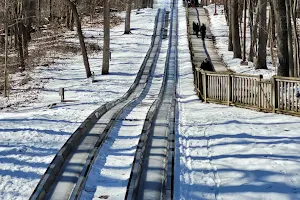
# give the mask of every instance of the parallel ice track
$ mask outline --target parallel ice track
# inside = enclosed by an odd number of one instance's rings
[[[30,198],[31,199],[55,199],[59,200],[70,199],[77,199],[84,185],[90,168],[101,147],[114,125],[117,119],[125,109],[133,105],[133,104],[139,97],[144,95],[146,89],[153,70],[153,66],[156,64],[159,54],[164,31],[165,13],[166,15],[165,9],[159,9],[156,18],[154,31],[151,46],[134,83],[124,96],[116,101],[110,102],[101,107],[92,113],[88,118],[69,139],[55,157],[40,181]]]
[[[171,10],[168,53],[165,66],[165,74],[162,87],[158,98],[151,107],[147,117],[148,118],[154,114],[155,118],[152,118],[145,122],[143,130],[137,150],[132,168],[131,174],[127,188],[126,198],[127,200],[136,199],[173,199],[174,171],[174,155],[175,123],[175,113],[176,101],[175,97],[177,76],[177,60],[178,30],[178,19],[177,0],[174,0],[172,4]]]

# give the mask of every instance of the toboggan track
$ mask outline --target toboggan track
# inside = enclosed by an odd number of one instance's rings
[[[80,195],[85,183],[91,167],[103,144],[117,121],[126,108],[132,107],[135,102],[140,98],[144,98],[147,88],[151,87],[151,78],[160,53],[162,39],[166,37],[166,26],[170,14],[163,9],[158,9],[151,44],[135,80],[128,91],[119,99],[105,104],[93,112],[80,126],[72,135],[58,152],[42,177],[30,198],[31,200],[42,199],[77,199]],[[157,99],[153,103],[148,111],[144,124],[139,143],[137,148],[127,189],[126,195],[126,199],[131,199],[146,198],[149,192],[147,189],[147,173],[153,173],[150,166],[152,162],[152,149],[159,149],[152,146],[153,142],[161,144],[159,148],[163,153],[159,164],[161,173],[157,184],[161,186],[159,191],[153,187],[151,192],[158,197],[153,199],[173,199],[174,155],[175,121],[175,108],[176,102],[175,97],[177,73],[177,45],[178,41],[177,34],[178,25],[177,8],[177,1],[174,0],[172,4],[169,37],[168,53],[165,65],[165,69],[163,83]],[[154,134],[158,129],[162,129],[156,133],[163,134],[163,138]],[[158,137],[160,141],[155,141]]]

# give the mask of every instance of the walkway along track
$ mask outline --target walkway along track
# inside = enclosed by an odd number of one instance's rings
[[[166,69],[162,87],[157,100],[153,104],[150,109],[145,122],[143,130],[136,153],[129,182],[127,187],[126,200],[137,199],[173,199],[174,165],[174,150],[175,128],[175,111],[176,101],[175,96],[177,76],[177,56],[178,34],[178,18],[177,1],[174,0],[171,15],[171,19],[169,37],[169,45],[167,58],[165,66]],[[153,111],[155,117],[153,118]]]
[[[211,63],[213,67],[213,71],[220,72],[229,73],[228,69],[224,66],[224,64],[222,60],[215,50],[214,43],[214,37],[211,32],[209,25],[209,22],[208,17],[204,9],[205,8],[200,8],[194,7],[196,8],[188,7],[190,8],[186,8],[187,14],[188,29],[189,41],[189,45],[191,54],[191,58],[193,62],[193,67],[197,67],[195,66],[196,64],[199,68],[204,59],[207,58]],[[202,22],[203,23],[206,24],[207,31],[206,32],[206,38],[204,42],[201,38],[197,38],[195,34],[194,33],[192,23],[194,22],[198,22],[200,26]]]
[[[159,9],[155,21],[155,26],[151,44],[143,63],[133,84],[123,97],[117,100],[107,103],[94,111],[72,135],[59,151],[45,172],[30,198],[31,199],[56,199],[60,200],[69,199],[77,199],[84,184],[90,168],[93,163],[94,158],[97,156],[98,152],[114,125],[116,120],[128,106],[129,108],[137,98],[142,95],[145,90],[152,72],[153,67],[157,61],[160,50],[164,27],[165,11]]]

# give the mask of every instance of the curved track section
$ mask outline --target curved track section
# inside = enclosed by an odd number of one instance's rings
[[[116,120],[127,107],[131,106],[136,99],[143,94],[152,72],[152,69],[158,58],[163,33],[164,25],[165,10],[161,10],[159,9],[156,17],[154,30],[151,45],[135,81],[123,97],[115,101],[107,103],[92,113],[76,131],[72,135],[55,157],[38,184],[30,199],[56,199],[60,200],[69,199],[76,199],[79,195],[89,170],[97,153],[104,142],[107,136],[110,132]]]
[[[133,199],[173,199],[174,166],[174,149],[175,127],[175,109],[176,101],[175,97],[177,74],[177,60],[178,30],[177,1],[174,0],[171,15],[171,21],[169,35],[169,44],[168,55],[165,68],[166,68],[163,84],[158,98],[151,107],[147,115],[147,120],[144,125],[143,132],[138,145],[129,182],[127,188],[126,199],[130,200]]]

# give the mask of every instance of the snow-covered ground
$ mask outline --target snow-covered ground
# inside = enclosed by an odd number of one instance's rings
[[[154,21],[157,10],[149,9],[144,9],[137,16],[133,10],[131,26],[134,29],[131,35],[123,35],[124,28],[124,24],[113,28],[111,31],[111,41],[112,57],[109,75],[102,76],[101,73],[102,54],[89,55],[91,70],[95,72],[97,83],[91,83],[91,79],[86,79],[81,55],[58,55],[54,52],[55,58],[55,64],[45,67],[39,67],[34,70],[31,75],[32,79],[25,87],[38,87],[38,89],[22,93],[12,93],[9,100],[0,97],[0,103],[5,104],[16,104],[13,108],[0,111],[0,199],[10,200],[13,199],[28,199],[43,174],[57,152],[69,137],[86,117],[93,111],[106,102],[121,97],[127,90],[133,82],[149,47],[153,30]],[[89,28],[84,30],[84,34],[88,40],[97,43],[101,46],[103,34],[100,29],[93,29]],[[60,87],[65,87],[65,98],[73,102],[61,103],[58,91]],[[37,98],[33,103],[24,103],[27,97],[31,98],[33,91]],[[57,105],[49,109],[48,104],[57,103]],[[68,41],[77,43],[77,38],[68,40]],[[12,78],[18,79],[19,73]],[[65,36],[75,35],[74,32]]]
[[[187,41],[185,11],[180,0],[179,1],[179,72],[178,95],[179,106],[176,148],[176,162],[175,199],[229,199],[285,199],[289,200],[300,199],[300,155],[300,138],[299,134],[300,118],[281,115],[260,113],[249,110],[211,104],[204,104],[199,101],[193,90],[193,81],[192,70]],[[94,83],[86,79],[81,56],[67,55],[57,57],[55,64],[46,68],[41,66],[34,71],[33,80],[28,83],[34,87],[38,87],[35,94],[37,98],[34,103],[24,104],[0,111],[0,199],[9,200],[14,199],[28,199],[39,180],[56,153],[72,133],[91,112],[106,102],[122,96],[132,83],[149,46],[153,28],[153,24],[157,9],[147,9],[136,15],[133,11],[132,20],[133,35],[123,35],[123,24],[112,29],[112,57],[110,75],[104,76],[100,75],[101,69],[101,55],[90,55],[91,69],[95,72],[98,82]],[[99,157],[99,162],[106,160],[95,173],[101,175],[89,178],[95,182],[87,187],[86,199],[93,197],[105,196],[104,191],[111,186],[121,188],[126,186],[126,178],[131,165],[130,159],[134,152],[134,145],[138,137],[136,129],[142,126],[142,121],[135,121],[136,118],[143,118],[145,114],[140,111],[128,117],[124,128],[118,124],[105,147],[112,156],[103,155]],[[101,43],[102,32],[98,29],[89,28],[84,31],[86,36],[94,36],[90,40]],[[75,101],[64,103],[58,103],[60,98],[58,92],[59,87],[66,87],[66,99]],[[14,103],[24,101],[24,97],[32,95],[25,92],[25,96],[13,96],[9,99]],[[155,0],[156,8],[168,5],[169,0]],[[97,181],[104,178],[108,184],[104,187]],[[112,198],[117,200],[125,191],[121,191]],[[56,101],[58,104],[50,109],[46,106]],[[129,128],[124,132],[119,132],[126,127]],[[1,96],[0,102],[4,102]]]
[[[162,40],[162,47],[154,72],[153,79],[146,89],[145,95],[140,96],[133,104],[137,107],[126,109],[120,117],[121,120],[117,122],[109,136],[110,139],[105,142],[92,167],[80,199],[85,200],[100,198],[100,196],[115,200],[120,199],[124,199],[126,192],[128,181],[130,176],[135,154],[135,151],[137,147],[147,113],[151,106],[158,96],[161,87],[168,47],[168,40]],[[158,10],[155,7],[160,5],[154,6],[154,10]]]
[[[228,28],[225,16],[225,12],[221,13],[224,9],[223,5],[217,5],[217,11],[218,15],[214,15],[215,5],[211,4],[203,7],[208,10],[209,14],[210,22],[210,28],[212,33],[215,37],[216,41],[215,45],[218,53],[220,57],[222,57],[224,61],[229,68],[237,73],[247,74],[254,75],[263,75],[264,79],[269,79],[275,74],[276,70],[272,64],[270,55],[267,56],[267,64],[268,70],[262,69],[255,70],[254,63],[248,61],[248,65],[241,65],[240,63],[243,59],[233,59],[233,52],[228,51]],[[246,48],[247,48],[246,52],[249,52],[250,44],[250,30],[247,26],[246,37]],[[269,47],[267,51],[269,53]]]
[[[196,199],[217,199],[230,200],[253,199],[272,199],[289,200],[300,199],[300,130],[300,118],[275,114],[269,114],[220,105],[200,103],[193,90],[186,90],[193,87],[192,63],[188,58],[188,46],[186,32],[184,10],[181,9],[179,29],[180,34],[179,47],[179,73],[178,94],[179,108],[176,144],[175,173],[175,199],[183,199],[187,200]]]

